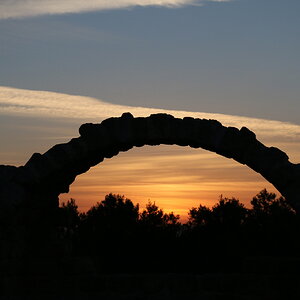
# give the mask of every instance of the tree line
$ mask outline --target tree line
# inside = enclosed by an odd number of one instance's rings
[[[124,196],[112,194],[106,195],[104,200],[91,207],[86,213],[80,213],[75,200],[71,199],[61,205],[57,214],[55,226],[62,255],[66,257],[92,257],[98,270],[105,272],[196,272],[219,271],[238,271],[242,266],[244,259],[250,256],[298,256],[300,252],[299,241],[299,217],[285,199],[264,189],[254,196],[250,202],[251,207],[247,208],[237,199],[220,196],[219,200],[212,208],[202,205],[190,209],[188,213],[188,222],[184,224],[180,223],[180,216],[173,213],[166,213],[154,203],[148,202],[145,209],[140,212],[139,204],[135,204]]]

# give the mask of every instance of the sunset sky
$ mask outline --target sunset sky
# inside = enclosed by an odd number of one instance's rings
[[[131,0],[108,1],[104,0],[1,0],[0,8],[0,164],[24,165],[34,151],[43,153],[55,144],[65,142],[77,136],[80,124],[87,122],[99,122],[111,116],[119,116],[127,110],[135,116],[145,116],[157,112],[167,112],[179,117],[189,116],[203,118],[218,119],[223,125],[240,127],[246,126],[255,132],[259,140],[270,146],[276,146],[287,152],[292,162],[300,163],[300,17],[300,2],[296,0]],[[173,211],[185,217],[188,209],[201,203],[211,206],[216,203],[220,194],[226,197],[236,196],[247,205],[251,198],[264,187],[276,191],[262,177],[246,167],[207,151],[175,146],[148,147],[130,150],[104,162],[77,178],[69,194],[61,196],[63,202],[71,197],[75,198],[81,210],[85,210],[111,192],[122,194],[144,207],[148,200],[154,201],[166,211]]]

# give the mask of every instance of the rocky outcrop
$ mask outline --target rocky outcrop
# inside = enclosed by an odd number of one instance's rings
[[[58,197],[60,193],[65,193],[69,191],[69,187],[78,175],[88,171],[90,167],[100,163],[106,158],[110,158],[116,155],[121,151],[126,151],[134,147],[140,147],[146,145],[173,144],[205,149],[235,160],[259,173],[277,188],[296,210],[300,211],[300,164],[292,164],[285,153],[275,147],[267,147],[257,140],[255,134],[245,127],[240,129],[224,126],[216,120],[196,119],[188,117],[181,119],[165,114],[155,114],[145,118],[141,117],[135,118],[129,113],[125,113],[119,118],[109,118],[98,124],[84,124],[79,128],[80,137],[73,139],[67,143],[56,145],[43,154],[35,153],[24,166],[19,167],[7,166],[0,166],[0,216],[2,221],[11,220],[20,211],[20,207],[37,207],[50,209],[58,206]]]

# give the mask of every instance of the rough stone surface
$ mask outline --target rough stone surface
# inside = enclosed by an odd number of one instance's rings
[[[257,140],[255,134],[245,127],[240,129],[224,126],[216,120],[196,119],[188,117],[181,119],[165,114],[157,114],[142,118],[135,118],[129,113],[125,113],[119,118],[109,118],[98,124],[84,124],[79,128],[80,137],[73,139],[67,143],[54,146],[44,154],[35,153],[23,167],[6,166],[0,166],[0,223],[8,225],[14,221],[19,214],[21,207],[38,207],[42,209],[58,206],[58,195],[69,191],[69,186],[75,180],[76,176],[89,170],[90,167],[102,162],[104,158],[109,158],[115,156],[121,151],[126,151],[135,146],[140,147],[144,145],[174,144],[182,146],[188,146],[205,149],[235,160],[259,173],[277,188],[290,203],[296,211],[300,211],[300,165],[289,162],[287,155],[279,149],[272,147],[267,147]]]

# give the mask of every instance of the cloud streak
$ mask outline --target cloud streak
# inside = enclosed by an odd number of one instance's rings
[[[57,0],[1,0],[0,5],[0,19],[17,18],[29,17],[43,15],[74,13],[88,12],[112,9],[122,9],[137,6],[153,6],[174,7],[178,7],[186,5],[200,5],[206,2],[228,2],[228,0],[117,0],[113,1],[109,0],[63,0],[65,1]]]
[[[127,111],[131,112],[135,116],[147,116],[154,113],[168,113],[181,118],[188,116],[199,118],[214,119],[219,120],[224,126],[232,126],[240,128],[244,125],[257,133],[259,138],[263,138],[266,141],[271,141],[278,140],[286,142],[300,142],[300,125],[284,122],[254,118],[214,113],[194,112],[138,107],[111,104],[91,97],[77,96],[59,93],[44,91],[34,91],[0,86],[0,115],[36,117],[42,117],[58,119],[64,119],[79,124],[85,122],[99,122],[104,119],[110,117],[116,117]]]

